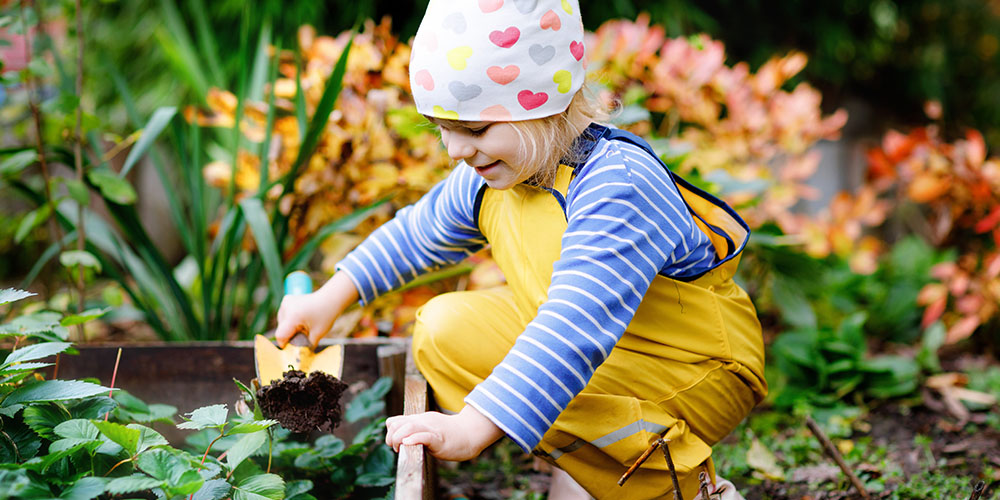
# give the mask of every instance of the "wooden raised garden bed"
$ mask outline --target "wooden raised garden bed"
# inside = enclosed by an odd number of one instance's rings
[[[115,344],[84,344],[76,346],[80,354],[60,356],[57,373],[46,373],[62,379],[98,378],[103,385],[110,386],[119,346],[123,349],[114,385],[149,403],[160,403],[175,406],[181,415],[210,404],[226,403],[231,406],[242,397],[232,379],[246,383],[255,377],[253,343],[248,341],[230,342]],[[344,344],[344,363],[342,380],[349,385],[369,387],[381,376],[393,378],[393,386],[386,398],[387,415],[409,414],[427,410],[428,397],[427,384],[411,362],[408,338],[376,338],[324,340],[320,345]],[[433,467],[431,459],[422,446],[402,446],[397,463],[396,498],[403,500],[434,499]],[[181,443],[187,432],[165,425],[156,425],[157,430],[173,443]],[[333,432],[340,438],[349,438],[358,431],[349,423],[345,422]]]

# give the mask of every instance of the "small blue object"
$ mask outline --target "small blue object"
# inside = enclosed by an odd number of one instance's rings
[[[297,295],[312,293],[312,280],[310,276],[303,271],[294,271],[287,275],[284,282],[284,291],[286,295]]]

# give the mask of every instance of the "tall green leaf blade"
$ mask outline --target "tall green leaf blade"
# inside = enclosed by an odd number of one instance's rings
[[[154,112],[152,116],[143,129],[140,137],[131,150],[119,174],[120,178],[126,176],[128,173],[154,143],[156,139],[173,118],[177,111],[177,107],[161,107]]]
[[[211,78],[211,84],[218,87],[224,87],[226,82],[222,70],[222,65],[220,62],[220,54],[206,14],[208,10],[202,0],[189,0],[188,4],[189,10],[195,22],[195,26],[197,34],[197,43],[205,62]]]
[[[250,80],[247,98],[251,101],[258,102],[262,100],[265,83],[268,77],[269,55],[268,55],[271,42],[272,32],[270,21],[265,20],[259,31],[258,38],[258,42],[250,75]]]
[[[108,392],[112,389],[88,382],[73,380],[45,380],[21,387],[12,392],[0,403],[0,407],[7,407],[15,404],[48,401],[58,401],[85,398]]]
[[[285,273],[302,268],[323,242],[329,237],[338,232],[349,231],[379,210],[384,204],[388,202],[390,198],[384,198],[370,205],[358,209],[353,212],[325,225],[303,245],[289,261],[285,269]]]
[[[326,127],[342,87],[344,74],[346,73],[348,56],[353,44],[353,34],[342,52],[327,82],[326,86],[309,125],[307,132],[304,138],[295,161],[292,166],[285,184],[287,188],[296,177],[301,166],[312,156],[321,134]]]
[[[251,197],[243,200],[240,204],[247,222],[251,230],[268,275],[270,292],[273,296],[278,297],[282,296],[283,269],[280,256],[280,251],[275,240],[272,227],[260,199]],[[251,286],[256,285],[250,282]]]
[[[165,28],[158,27],[154,33],[169,60],[180,75],[184,76],[197,93],[200,100],[204,102],[210,84],[204,76],[210,73],[204,70],[202,62],[198,58],[184,21],[179,13],[176,3],[172,0],[160,0],[160,4]]]

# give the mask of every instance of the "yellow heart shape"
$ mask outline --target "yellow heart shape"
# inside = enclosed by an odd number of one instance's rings
[[[563,9],[567,14],[572,15],[573,13],[573,9],[568,0],[561,0],[561,5]]]
[[[432,113],[434,117],[438,118],[454,120],[458,120],[459,116],[456,111],[446,110],[442,107],[438,105],[434,105],[432,109]]]
[[[472,47],[466,46],[461,46],[450,50],[447,53],[447,59],[450,66],[456,70],[464,70],[467,65],[467,60],[473,53]]]
[[[560,70],[555,73],[553,78],[553,82],[557,84],[557,90],[561,93],[566,93],[570,90],[572,83],[572,76],[570,72],[566,70]]]

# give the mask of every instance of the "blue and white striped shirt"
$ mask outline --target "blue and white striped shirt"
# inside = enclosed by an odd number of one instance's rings
[[[637,146],[619,140],[598,140],[588,160],[579,167],[566,195],[567,229],[562,237],[561,257],[555,262],[548,297],[501,363],[464,399],[500,427],[527,452],[535,447],[560,413],[583,388],[623,334],[656,274],[681,278],[700,275],[716,263],[713,244],[695,224],[669,174],[659,162]],[[398,211],[396,217],[372,234],[336,267],[350,275],[365,303],[427,271],[459,261],[488,244],[475,219],[475,197],[485,181],[463,163],[415,204]]]

